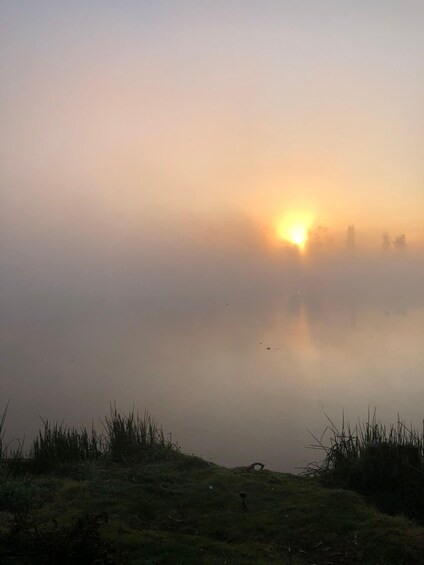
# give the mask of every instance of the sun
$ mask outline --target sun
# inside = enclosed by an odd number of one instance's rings
[[[292,243],[296,244],[298,246],[303,247],[306,242],[307,238],[307,229],[305,225],[295,225],[289,228],[289,237]]]
[[[295,215],[291,214],[280,219],[277,223],[277,235],[279,239],[289,242],[301,249],[303,249],[307,241],[309,228],[311,221],[311,217],[307,214],[297,214]]]

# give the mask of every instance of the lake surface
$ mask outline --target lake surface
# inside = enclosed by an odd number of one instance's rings
[[[359,258],[322,255],[307,259],[295,256],[269,257],[240,252],[188,253],[178,252],[159,256],[133,255],[118,264],[117,260],[42,254],[32,261],[3,257],[1,280],[1,366],[0,404],[11,399],[7,424],[7,438],[31,437],[41,424],[40,417],[62,420],[71,425],[89,424],[107,413],[111,401],[124,411],[134,406],[141,412],[148,410],[178,442],[183,450],[231,467],[261,461],[269,468],[293,472],[320,455],[304,448],[314,442],[308,430],[319,436],[327,424],[325,413],[339,423],[343,412],[348,420],[365,419],[369,407],[386,423],[394,422],[398,415],[420,427],[424,416],[424,264],[421,252],[384,256],[380,253]]]

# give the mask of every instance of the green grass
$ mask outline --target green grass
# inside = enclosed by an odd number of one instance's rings
[[[113,408],[104,422],[103,437],[80,434],[78,441],[73,430],[62,426],[41,429],[41,436],[49,448],[41,460],[48,461],[47,472],[33,466],[34,449],[18,469],[6,456],[0,464],[0,562],[5,565],[95,564],[100,565],[270,564],[293,565],[331,564],[392,565],[424,563],[424,529],[402,516],[388,516],[367,503],[363,496],[345,489],[324,487],[316,478],[297,476],[265,470],[250,471],[245,468],[228,469],[180,452],[151,418],[137,416],[134,411],[122,416]],[[241,492],[246,493],[247,510],[242,507]]]
[[[263,564],[324,564],[337,563],[380,564],[424,563],[424,530],[401,517],[390,517],[367,505],[360,495],[341,489],[330,489],[320,486],[312,479],[268,471],[250,472],[243,469],[226,469],[207,462],[175,452],[164,460],[148,458],[130,465],[102,460],[88,464],[78,480],[66,477],[35,475],[3,477],[0,491],[0,550],[5,564],[53,563],[177,564],[242,563]],[[248,510],[242,510],[240,491],[246,492]]]

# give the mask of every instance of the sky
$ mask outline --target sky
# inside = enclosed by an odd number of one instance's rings
[[[160,240],[190,237],[207,228],[218,237],[248,242],[275,230],[282,218],[292,215],[309,218],[310,227],[324,225],[339,233],[352,223],[368,244],[381,245],[381,232],[406,233],[409,243],[424,243],[424,109],[424,42],[422,38],[423,4],[420,0],[339,2],[334,0],[272,1],[94,1],[2,0],[0,7],[0,196],[3,242],[12,254],[18,247],[57,245],[70,249],[91,246],[94,251],[148,247]]]

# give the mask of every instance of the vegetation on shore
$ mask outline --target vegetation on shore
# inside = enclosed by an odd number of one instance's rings
[[[317,479],[264,470],[256,471],[244,467],[228,469],[182,453],[147,414],[141,418],[132,412],[124,416],[113,409],[104,423],[104,434],[45,423],[25,458],[21,448],[12,454],[1,444],[0,481],[0,562],[5,565],[64,564],[134,565],[139,564],[309,564],[381,564],[424,563],[424,529],[403,516],[388,516],[368,504],[361,495],[347,490],[322,486]]]
[[[367,422],[359,422],[353,427],[342,418],[341,426],[337,426],[327,415],[328,425],[320,439],[315,437],[316,443],[313,447],[324,452],[324,459],[307,467],[304,475],[318,478],[322,484],[354,490],[363,494],[383,511],[391,513],[402,513],[424,524],[424,428],[419,432],[398,417],[397,423],[387,427],[377,420],[375,410],[373,414],[368,413]],[[322,437],[330,435],[326,442]]]

